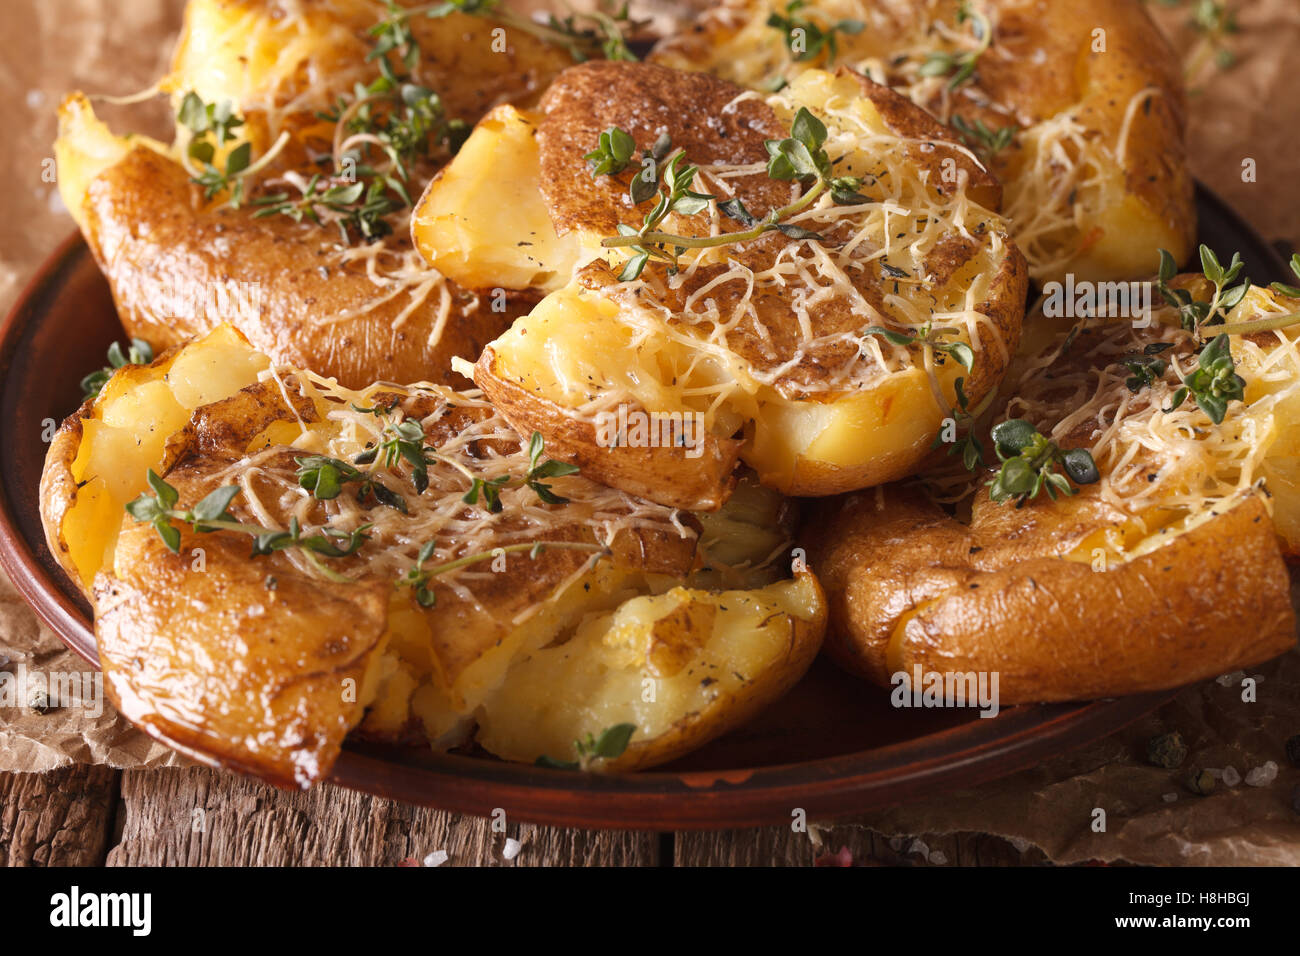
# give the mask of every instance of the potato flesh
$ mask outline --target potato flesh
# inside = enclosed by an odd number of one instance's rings
[[[195,91],[206,103],[227,99],[243,106],[269,97],[293,79],[302,66],[323,53],[337,65],[351,58],[359,62],[364,58],[363,47],[346,23],[347,16],[365,15],[366,4],[360,0],[334,0],[337,9],[326,16],[310,9],[295,17],[275,17],[266,3],[246,3],[235,0],[192,0],[187,4],[184,29],[163,88],[172,92]]]
[[[76,500],[64,518],[62,532],[82,581],[88,587],[101,567],[111,567],[119,529],[125,517],[124,505],[146,489],[146,471],[161,467],[167,439],[186,424],[195,407],[229,397],[255,381],[268,364],[266,357],[252,351],[232,329],[223,325],[170,359],[155,366],[129,366],[119,370],[107,384],[82,423],[83,437],[71,467],[72,476],[79,484]]]
[[[782,666],[793,640],[794,619],[811,620],[819,615],[820,595],[808,578],[774,584],[759,591],[710,593],[677,587],[662,595],[633,598],[612,612],[587,619],[568,643],[543,649],[515,666],[495,694],[486,699],[479,716],[479,742],[489,751],[508,760],[531,761],[542,755],[564,760],[573,759],[573,742],[622,722],[636,725],[633,745],[648,745],[702,716],[719,703],[745,693],[747,686]]]
[[[468,288],[553,289],[567,282],[583,251],[578,234],[557,237],[538,187],[540,159],[536,137],[537,116],[505,105],[495,108],[476,127],[455,158],[430,185],[412,217],[412,233],[415,245],[433,267]]]
[[[84,233],[89,229],[83,204],[90,184],[100,173],[122,161],[134,146],[144,145],[166,155],[168,151],[165,146],[147,137],[139,136],[130,138],[117,136],[95,115],[88,99],[79,93],[68,97],[59,109],[59,131],[54,147],[60,198]]]

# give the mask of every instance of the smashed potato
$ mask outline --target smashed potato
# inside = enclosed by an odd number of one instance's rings
[[[144,366],[125,366],[63,426],[49,450],[42,482],[42,515],[51,550],[93,603],[99,654],[111,700],[130,721],[198,759],[259,774],[276,783],[306,785],[327,775],[348,733],[390,741],[426,740],[439,748],[463,743],[482,721],[509,735],[515,715],[494,713],[500,688],[519,664],[546,648],[564,646],[592,617],[621,613],[627,640],[635,642],[638,619],[685,666],[695,658],[656,613],[642,613],[639,597],[683,593],[695,602],[764,608],[764,620],[720,612],[715,636],[697,651],[701,667],[734,656],[748,679],[697,713],[686,713],[665,695],[662,720],[646,713],[636,765],[663,760],[728,730],[799,680],[821,642],[825,608],[814,580],[800,579],[787,594],[772,567],[790,538],[765,522],[781,508],[769,491],[754,487],[736,514],[711,518],[743,533],[725,547],[700,546],[700,524],[689,515],[600,486],[545,456],[541,438],[524,442],[480,396],[428,385],[350,390],[305,370],[274,366],[227,325]],[[708,593],[716,581],[766,589]],[[619,709],[615,692],[605,689],[599,706]],[[780,655],[765,640],[779,633],[788,641]]]
[[[430,187],[413,220],[417,245],[430,261],[501,274],[556,290],[485,349],[474,370],[475,382],[521,433],[541,431],[553,452],[599,480],[662,503],[702,510],[718,508],[730,494],[736,462],[744,461],[766,486],[791,495],[825,495],[875,485],[914,472],[958,398],[957,379],[972,404],[994,389],[1017,345],[1027,279],[1022,258],[994,212],[999,186],[934,121],[896,94],[853,75],[808,71],[779,94],[761,98],[710,77],[639,64],[590,63],[568,69],[546,93],[539,116],[484,120],[484,147],[469,154],[496,165],[452,163]],[[649,161],[671,166],[674,153],[652,156],[661,135],[699,172],[691,188],[711,200],[661,217],[665,256],[681,235],[676,265],[654,257],[636,269],[635,251],[607,245],[627,239],[652,200],[635,207],[628,197],[633,175]],[[490,145],[495,138],[530,140],[536,129],[536,196],[469,208],[470,183],[523,164],[525,152]],[[795,129],[835,162],[833,178],[811,187],[771,174],[769,144],[790,140]],[[612,175],[592,175],[588,153],[614,127],[626,133],[643,155]],[[621,422],[638,418],[677,429],[667,440],[630,438]],[[529,240],[500,228],[507,207],[523,209]],[[790,220],[753,233],[753,225],[791,208]],[[530,237],[548,220],[554,224],[547,238]],[[460,229],[442,227],[459,216]]]
[[[1074,274],[1079,280],[1104,281],[1155,272],[1158,248],[1169,249],[1181,263],[1193,249],[1195,210],[1185,142],[1186,111],[1180,62],[1141,4],[1125,0],[1100,0],[1086,5],[1046,0],[920,0],[902,5],[866,0],[820,0],[795,6],[781,0],[724,0],[703,13],[693,26],[660,42],[650,59],[674,68],[706,70],[744,86],[765,90],[806,70],[845,65],[899,91],[952,127],[1007,187],[1003,213],[1028,263],[1030,276],[1040,284]]]
[[[1295,621],[1283,551],[1297,553],[1295,461],[1300,431],[1300,300],[1254,286],[1214,324],[1195,326],[1168,305],[1152,313],[1150,327],[1124,319],[1028,320],[1037,346],[1019,358],[997,417],[1012,428],[992,433],[1001,467],[977,470],[978,481],[944,472],[931,475],[933,493],[959,502],[954,514],[915,489],[893,486],[826,506],[803,532],[810,564],[827,588],[831,609],[827,649],[843,665],[883,685],[899,672],[998,672],[1003,703],[1099,698],[1169,688],[1261,663],[1295,646]],[[1204,276],[1183,276],[1167,284],[1208,307],[1220,299]],[[1052,469],[1083,448],[1094,473],[1072,457],[1072,469]]]
[[[485,344],[534,302],[528,295],[480,296],[426,266],[409,242],[409,203],[452,151],[462,130],[499,102],[530,102],[571,59],[569,53],[526,34],[462,12],[409,19],[413,66],[390,54],[383,68],[397,78],[386,92],[370,29],[393,14],[378,0],[191,0],[169,74],[160,83],[177,113],[175,143],[113,133],[96,117],[88,97],[74,93],[62,104],[56,153],[60,192],[111,286],[127,334],[148,341],[158,352],[228,321],[275,361],[312,369],[358,388],[379,380],[456,382],[452,357],[475,358]]]

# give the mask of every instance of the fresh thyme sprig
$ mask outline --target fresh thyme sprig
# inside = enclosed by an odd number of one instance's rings
[[[957,10],[956,19],[958,24],[969,22],[978,45],[975,49],[956,53],[937,51],[929,53],[919,68],[919,75],[929,77],[948,77],[948,89],[954,90],[974,77],[981,55],[988,50],[992,42],[992,26],[987,16],[967,2],[963,2]]]
[[[1243,264],[1239,253],[1234,253],[1228,266],[1223,268],[1217,255],[1207,246],[1203,244],[1198,248],[1205,278],[1214,285],[1215,291],[1209,302],[1196,300],[1189,290],[1167,285],[1177,274],[1177,263],[1169,251],[1160,248],[1157,288],[1164,301],[1177,310],[1183,328],[1199,335],[1201,326],[1224,322],[1227,313],[1243,299],[1251,287],[1251,280],[1247,278],[1237,285],[1232,285],[1242,270]]]
[[[356,482],[359,486],[356,496],[358,502],[364,502],[367,497],[372,495],[378,503],[405,514],[409,513],[405,498],[382,483],[369,472],[364,472],[341,460],[325,456],[307,456],[295,458],[298,469],[297,475],[300,486],[309,491],[319,500],[332,500],[340,494],[344,485]]]
[[[791,125],[791,137],[764,142],[769,156],[767,172],[771,180],[799,182],[807,187],[800,198],[759,218],[751,214],[739,197],[716,203],[719,211],[746,228],[713,236],[683,236],[657,231],[670,212],[688,216],[702,211],[717,197],[691,189],[699,167],[686,164],[682,149],[668,154],[672,143],[665,135],[644,155],[650,158],[629,184],[629,194],[636,205],[658,197],[638,230],[625,224],[618,225],[619,236],[602,239],[603,248],[627,247],[634,253],[618,276],[624,282],[638,278],[650,258],[667,262],[671,272],[677,269],[680,256],[688,249],[710,248],[752,240],[774,230],[796,239],[822,240],[818,233],[785,221],[812,205],[827,190],[837,204],[853,205],[869,201],[857,192],[862,180],[856,177],[833,177],[833,165],[823,147],[829,134],[824,124],[806,108],[800,108]],[[588,158],[595,168],[622,154],[611,129],[606,151],[599,145]]]
[[[173,520],[189,525],[193,531],[201,533],[228,531],[246,534],[253,538],[252,557],[295,548],[323,575],[337,582],[349,582],[353,580],[329,568],[320,561],[320,557],[340,558],[356,553],[368,538],[365,533],[371,525],[364,525],[350,532],[324,526],[315,534],[304,536],[297,518],[291,518],[288,530],[276,529],[240,522],[227,509],[241,490],[238,485],[224,486],[213,491],[191,508],[179,508],[179,492],[149,468],[146,479],[153,494],[145,493],[125,505],[125,509],[137,523],[151,523],[170,552],[179,554],[181,535]]]
[[[1131,373],[1124,383],[1131,393],[1136,393],[1145,387],[1150,387],[1163,377],[1169,365],[1164,359],[1158,358],[1159,354],[1173,347],[1172,343],[1157,342],[1148,344],[1140,355],[1127,356],[1119,360],[1118,364],[1127,369]]]
[[[425,563],[434,553],[437,544],[431,540],[421,547],[415,563],[397,582],[399,587],[409,587],[414,589],[417,602],[424,607],[433,607],[436,603],[436,592],[428,586],[429,581],[436,576],[474,564],[492,560],[501,555],[526,552],[533,561],[548,550],[573,550],[605,555],[609,550],[601,545],[580,542],[542,541],[507,545],[469,554],[426,568]]]
[[[953,423],[960,433],[954,442],[944,442],[944,430],[940,430],[931,445],[932,450],[948,443],[948,456],[961,455],[963,465],[969,472],[986,463],[984,449],[976,430],[976,420],[978,416],[970,410],[968,397],[964,387],[964,379],[959,377],[954,382],[957,407],[952,410]]]
[[[555,493],[547,480],[579,473],[577,465],[544,458],[544,436],[534,430],[528,445],[529,467],[516,486],[514,476],[507,474],[488,479],[476,476],[454,459],[440,455],[437,449],[427,444],[422,423],[416,419],[405,419],[399,422],[388,419],[395,407],[361,407],[353,405],[354,410],[386,420],[378,440],[356,455],[351,463],[327,456],[307,456],[296,458],[298,483],[319,500],[333,500],[346,484],[358,484],[358,502],[372,494],[379,503],[408,514],[406,499],[379,481],[371,471],[356,468],[381,462],[389,471],[403,461],[410,467],[410,478],[419,495],[429,486],[429,465],[441,461],[462,473],[471,483],[461,500],[466,504],[475,505],[482,499],[484,508],[493,514],[502,511],[501,491],[508,487],[528,487],[544,504],[565,505],[570,500]]]
[[[1203,36],[1202,45],[1193,56],[1189,57],[1187,71],[1189,78],[1195,76],[1205,61],[1206,54],[1212,55],[1215,63],[1221,69],[1226,69],[1236,64],[1237,56],[1228,44],[1228,38],[1238,33],[1240,28],[1235,13],[1226,2],[1215,0],[1194,0],[1189,25]]]
[[[862,21],[854,19],[842,19],[824,28],[800,13],[808,4],[807,0],[791,0],[786,4],[784,15],[775,11],[769,15],[765,25],[781,30],[786,48],[794,62],[806,62],[816,59],[824,50],[827,54],[826,66],[832,66],[838,54],[838,35],[856,35],[864,29],[865,25]]]
[[[81,378],[80,385],[83,391],[83,402],[96,398],[116,370],[128,365],[145,365],[153,361],[153,351],[149,343],[141,339],[133,338],[127,352],[123,353],[121,343],[114,341],[107,350],[108,365]]]
[[[544,755],[538,757],[535,762],[535,766],[553,769],[572,770],[588,770],[597,759],[615,759],[625,752],[637,728],[632,723],[621,723],[607,728],[597,736],[590,734],[583,740],[575,740],[573,746],[578,757],[577,761],[563,761]]]
[[[1195,369],[1187,376],[1180,376],[1182,383],[1172,397],[1170,406],[1162,411],[1170,412],[1180,407],[1190,394],[1198,406],[1216,426],[1224,420],[1229,401],[1244,401],[1245,380],[1235,372],[1235,362],[1231,352],[1229,334],[1221,333],[1200,350]]]
[[[995,453],[1002,464],[994,478],[987,483],[992,501],[1001,504],[1015,498],[1019,507],[1045,489],[1054,501],[1060,494],[1073,495],[1078,492],[1069,482],[1079,485],[1093,484],[1101,479],[1090,452],[1085,449],[1064,450],[1038,432],[1031,423],[1021,419],[1010,419],[994,427],[992,431]],[[1056,470],[1059,465],[1064,474]]]
[[[971,125],[959,115],[954,114],[949,122],[967,144],[986,157],[992,157],[1012,143],[1019,127],[1013,124],[992,130],[978,117]]]
[[[1270,288],[1274,291],[1285,296],[1293,298],[1300,298],[1300,287],[1295,286],[1280,282],[1272,282]],[[1292,272],[1300,279],[1300,253],[1292,255],[1289,264]]]
[[[616,8],[604,3],[597,9],[581,13],[575,12],[563,18],[550,14],[545,22],[538,22],[502,7],[498,0],[449,0],[406,8],[388,0],[386,17],[370,31],[384,51],[404,51],[415,43],[409,22],[415,17],[440,18],[456,13],[482,17],[528,34],[566,50],[577,63],[596,58],[631,61],[637,59],[627,45],[625,34],[643,24],[630,19],[628,3]]]
[[[940,336],[959,333],[957,329],[949,328],[934,329],[928,324],[917,332],[904,332],[877,326],[867,327],[860,332],[861,336],[879,336],[894,345],[908,347],[916,345],[922,345],[944,355],[948,355],[969,372],[973,371],[974,353],[970,345],[964,342],[945,342]]]
[[[239,138],[234,131],[245,124],[234,112],[233,104],[227,100],[207,104],[191,90],[182,99],[176,118],[178,123],[188,131],[190,139],[186,151],[186,163],[192,174],[192,182],[203,187],[205,200],[211,200],[224,192],[227,196],[227,204],[237,209],[243,202],[245,180],[267,166],[288,142],[288,134],[283,132],[276,142],[256,163],[252,162],[252,145],[250,141],[242,142],[227,154],[223,169],[214,165],[217,153],[225,144]],[[196,172],[189,161],[200,163],[202,169]]]

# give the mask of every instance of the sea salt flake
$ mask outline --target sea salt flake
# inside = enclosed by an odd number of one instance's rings
[[[430,853],[423,858],[423,865],[426,867],[438,867],[445,863],[449,858],[449,854],[444,850],[438,850]]]
[[[1251,787],[1264,787],[1274,782],[1278,775],[1278,765],[1272,761],[1268,761],[1261,766],[1252,769],[1246,774],[1245,781]]]

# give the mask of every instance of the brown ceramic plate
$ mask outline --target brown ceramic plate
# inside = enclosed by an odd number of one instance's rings
[[[967,786],[1006,774],[1108,734],[1147,713],[1172,695],[1166,693],[1091,703],[1012,707],[990,720],[954,710],[895,710],[885,694],[820,662],[796,689],[752,724],[663,769],[631,775],[583,775],[455,755],[350,745],[335,767],[332,780],[344,786],[420,804],[487,816],[499,807],[514,819],[568,826],[668,829],[748,826],[789,822],[796,807],[816,816],[833,816],[904,802],[954,786]],[[72,236],[50,257],[0,329],[0,560],[36,613],[78,654],[97,665],[89,609],[48,554],[38,514],[37,487],[49,430],[79,404],[79,378],[101,364],[108,344],[123,337],[107,287],[80,236]],[[1204,239],[1221,252],[1240,250],[1255,278],[1284,278],[1284,266],[1274,251],[1211,194],[1197,195]]]

